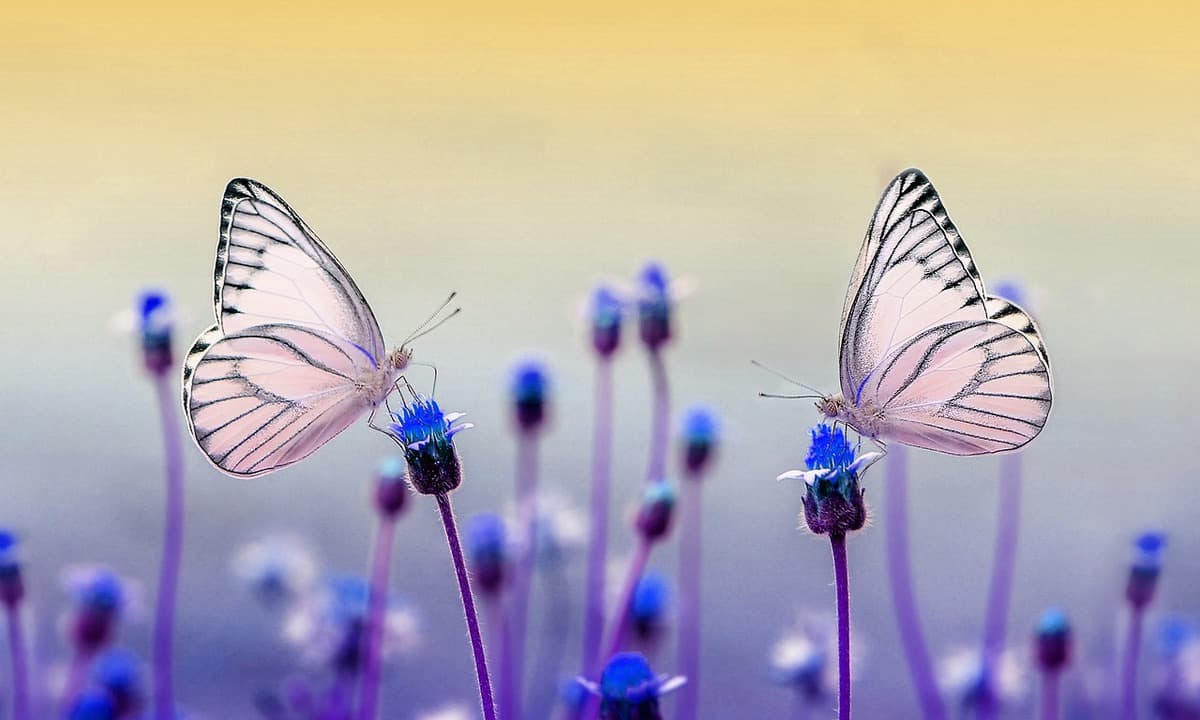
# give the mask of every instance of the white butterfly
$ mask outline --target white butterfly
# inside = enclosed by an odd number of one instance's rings
[[[252,477],[268,473],[305,458],[384,400],[411,358],[411,351],[403,346],[388,353],[372,310],[345,269],[297,214],[276,193],[252,179],[234,179],[225,188],[215,272],[215,325],[200,335],[185,360],[183,371],[183,406],[194,441],[218,469],[233,476]]]
[[[1042,430],[1051,408],[1052,390],[1048,357],[1034,320],[1013,303],[987,294],[967,248],[928,179],[919,170],[910,169],[897,176],[886,189],[873,216],[851,280],[843,310],[840,351],[841,395],[822,398],[817,407],[825,416],[848,424],[864,436],[957,455],[974,455],[1009,451],[1025,445]]]

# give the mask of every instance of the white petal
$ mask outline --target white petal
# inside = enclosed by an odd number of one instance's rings
[[[664,680],[659,684],[658,691],[659,696],[668,694],[680,688],[687,683],[687,678],[682,676],[677,676]]]

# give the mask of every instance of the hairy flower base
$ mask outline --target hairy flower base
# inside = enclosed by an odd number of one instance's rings
[[[819,501],[814,497],[814,493],[806,493],[803,500],[805,521],[810,530],[816,534],[845,533],[861,529],[865,524],[867,515],[863,498],[863,491],[855,485],[849,500],[839,494],[834,493]]]

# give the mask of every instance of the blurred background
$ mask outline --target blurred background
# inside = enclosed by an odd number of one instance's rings
[[[0,201],[5,278],[0,522],[24,536],[40,663],[61,656],[59,568],[72,561],[101,561],[154,587],[161,530],[161,448],[151,387],[142,379],[133,341],[111,331],[111,319],[146,285],[169,289],[181,312],[178,352],[211,321],[211,275],[222,189],[231,176],[253,176],[281,193],[334,250],[370,300],[387,337],[399,341],[454,289],[465,311],[415,347],[440,369],[439,399],[478,424],[458,442],[468,475],[455,500],[463,514],[504,506],[511,494],[515,446],[506,403],[510,366],[531,352],[547,360],[554,377],[554,425],[545,450],[544,484],[582,506],[587,497],[593,365],[578,307],[598,279],[626,281],[651,257],[696,285],[678,309],[679,338],[667,354],[677,408],[703,401],[722,415],[727,439],[705,496],[704,716],[766,718],[784,712],[791,695],[769,683],[768,650],[801,608],[833,609],[828,544],[797,529],[801,489],[773,477],[802,463],[815,413],[807,402],[758,399],[784,386],[749,363],[758,358],[826,391],[836,389],[838,321],[846,283],[871,211],[889,177],[912,164],[932,177],[988,282],[1017,277],[1028,285],[1055,368],[1056,406],[1044,434],[1030,446],[1010,638],[1023,651],[1040,609],[1057,603],[1077,621],[1079,668],[1110,663],[1131,537],[1143,528],[1165,528],[1172,542],[1158,611],[1197,612],[1200,490],[1195,483],[1195,322],[1200,133],[1198,14],[1190,3],[1054,5],[704,3],[600,4],[229,3],[217,0],[187,11],[168,3],[23,3],[7,7],[0,66]],[[277,627],[228,572],[235,548],[272,530],[298,533],[318,548],[325,571],[363,573],[374,520],[367,504],[371,470],[393,448],[361,424],[297,467],[249,482],[218,475],[189,443],[187,536],[177,642],[180,701],[212,718],[252,718],[250,697],[296,665]],[[921,609],[934,653],[978,641],[991,553],[998,461],[913,453],[913,551]],[[470,700],[475,689],[458,600],[432,503],[421,502],[401,521],[393,586],[419,608],[426,639],[421,653],[391,665],[384,685],[384,716],[403,718],[449,699]],[[870,527],[850,540],[855,635],[864,651],[855,684],[862,717],[916,717],[887,593],[882,527]],[[645,356],[630,337],[618,362],[614,555],[632,546],[627,512],[641,488],[650,404]],[[126,644],[148,650],[150,617],[126,629]],[[864,481],[876,518],[883,474],[876,469]],[[651,564],[671,570],[675,548],[665,547]],[[582,560],[570,567],[581,592]]]

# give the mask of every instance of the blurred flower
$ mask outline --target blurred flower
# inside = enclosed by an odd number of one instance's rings
[[[246,544],[237,551],[232,560],[232,569],[235,576],[246,582],[259,600],[269,607],[274,607],[296,600],[311,588],[317,573],[317,564],[309,548],[299,539],[291,536],[277,535],[266,537]]]
[[[395,457],[388,457],[381,462],[376,472],[375,494],[374,498],[376,509],[385,516],[393,518],[399,515],[405,506],[410,490],[407,480],[406,464],[403,458]]]
[[[1192,622],[1183,618],[1174,617],[1163,620],[1158,629],[1158,648],[1161,661],[1158,680],[1153,695],[1153,704],[1156,716],[1165,720],[1179,720],[1200,718],[1200,635]]]
[[[118,718],[135,717],[144,705],[146,695],[142,680],[142,671],[140,659],[131,652],[121,649],[110,649],[99,656],[92,670],[92,679],[95,684],[106,691],[113,703],[114,716]]]
[[[482,593],[496,594],[502,589],[509,565],[509,549],[505,522],[499,515],[492,513],[480,513],[473,516],[468,520],[465,543],[467,559],[476,585]]]
[[[1019,281],[1013,278],[1005,278],[993,286],[992,295],[1003,299],[1019,307],[1027,313],[1032,314],[1033,310],[1031,299],[1025,286]]]
[[[114,640],[120,620],[139,607],[137,586],[103,566],[72,566],[63,572],[63,583],[72,599],[72,607],[66,621],[66,631],[69,642],[79,654],[91,655],[108,645]]]
[[[1023,700],[1027,691],[1026,678],[1017,653],[1006,649],[998,658],[989,678],[985,672],[982,656],[978,648],[959,648],[947,654],[939,664],[939,682],[945,692],[963,708],[973,709],[986,702],[993,702],[1002,707],[1014,705]]]
[[[792,630],[785,635],[774,645],[771,655],[772,674],[776,682],[793,688],[810,703],[832,696],[836,692],[837,674],[837,645],[836,626],[833,617],[825,614],[804,613]]]
[[[1050,608],[1044,612],[1038,621],[1035,631],[1035,658],[1042,671],[1055,672],[1062,670],[1070,661],[1071,649],[1071,628],[1064,612],[1057,608]]]
[[[1159,532],[1144,532],[1136,538],[1134,544],[1134,558],[1131,564],[1129,577],[1126,589],[1126,598],[1135,609],[1142,609],[1152,601],[1162,567],[1162,556],[1166,546],[1166,534]]]
[[[639,580],[635,588],[630,607],[634,630],[640,638],[650,640],[659,635],[664,625],[670,598],[670,590],[668,582],[662,574],[654,571],[648,571]]]
[[[0,529],[0,602],[10,608],[17,606],[24,597],[25,591],[22,572],[19,543],[17,536],[6,530]]]
[[[661,539],[669,530],[676,498],[675,490],[666,479],[651,483],[646,489],[638,512],[636,524],[639,531],[643,537],[650,541]]]
[[[554,562],[569,554],[585,547],[588,537],[587,519],[583,512],[561,495],[550,492],[539,494],[538,503],[538,512],[535,529],[539,561]]]
[[[547,413],[547,399],[549,388],[549,382],[546,368],[542,362],[532,359],[520,361],[513,370],[511,389],[514,417],[518,427],[523,432],[531,432],[541,428],[544,424]]]
[[[369,590],[368,582],[358,577],[337,577],[329,580],[307,596],[289,615],[284,625],[284,638],[299,647],[307,661],[332,667],[342,672],[358,672],[364,652]],[[400,599],[390,599],[385,621],[382,656],[388,658],[415,650],[420,644],[419,624],[414,610]]]
[[[601,284],[593,291],[590,306],[590,318],[592,333],[592,345],[599,356],[606,358],[611,357],[619,347],[623,314],[625,310],[623,300],[610,288]]]
[[[685,413],[682,424],[682,432],[684,463],[690,477],[697,479],[710,463],[719,437],[719,424],[715,415],[711,410],[703,407],[693,407]]]
[[[118,716],[115,703],[105,690],[98,688],[89,688],[80,694],[71,707],[68,716],[69,720],[117,720]]]
[[[805,482],[804,516],[809,529],[816,534],[843,534],[863,528],[866,520],[866,510],[863,501],[863,492],[859,486],[859,475],[882,455],[876,452],[857,454],[856,448],[850,445],[842,429],[822,423],[811,429],[811,445],[805,461],[806,470],[792,470],[777,476],[779,480],[801,479]]]
[[[174,366],[171,344],[174,320],[170,299],[164,292],[157,290],[144,290],[136,299],[136,315],[137,331],[143,353],[144,367],[153,374],[161,375]]]
[[[466,704],[456,703],[452,703],[427,711],[421,713],[416,716],[416,720],[474,720],[478,715]]]
[[[653,353],[672,338],[672,317],[673,299],[669,281],[665,270],[661,264],[651,261],[645,265],[639,276],[637,296],[638,300],[639,330],[642,342]]]
[[[602,672],[599,685],[588,682],[583,683],[591,692],[601,697],[600,720],[661,720],[658,698],[682,686],[686,680],[679,677],[670,678],[654,674],[644,656],[635,652],[622,652],[613,656]]]
[[[443,414],[436,401],[417,395],[410,406],[406,405],[401,412],[393,414],[394,421],[389,426],[390,433],[402,449],[408,466],[411,483],[416,490],[424,494],[442,495],[458,487],[462,478],[460,461],[453,445],[453,438],[456,434],[473,426],[469,423],[457,424],[464,415],[460,413]]]

